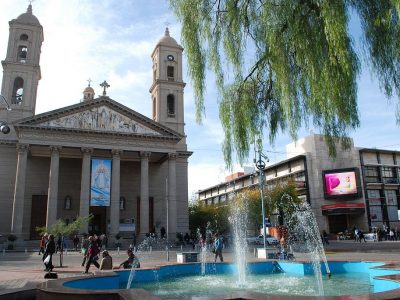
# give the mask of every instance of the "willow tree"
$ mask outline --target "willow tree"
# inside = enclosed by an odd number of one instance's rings
[[[226,163],[231,166],[233,153],[237,154],[238,161],[242,163],[248,155],[254,135],[265,132],[272,145],[279,131],[288,131],[294,140],[300,127],[312,124],[325,135],[331,155],[335,155],[334,140],[339,139],[348,146],[348,133],[360,125],[357,101],[357,77],[360,72],[361,53],[356,53],[349,30],[350,13],[357,14],[361,21],[365,57],[387,96],[400,95],[400,53],[399,0],[185,0],[169,0],[172,8],[182,24],[182,41],[188,60],[189,74],[193,82],[196,104],[196,117],[200,124],[205,108],[204,103],[206,68],[210,69],[215,75],[218,88],[220,117],[225,135],[223,150]],[[400,125],[400,104],[397,108],[397,120]]]

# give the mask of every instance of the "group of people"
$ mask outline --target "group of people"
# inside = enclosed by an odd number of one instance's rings
[[[107,250],[101,251],[102,246],[103,246],[101,237],[96,236],[83,236],[82,241],[81,249],[83,256],[82,267],[86,267],[84,273],[88,273],[91,265],[93,265],[100,270],[109,270],[113,269],[113,261],[111,256]],[[115,268],[122,268],[126,269],[135,268],[140,268],[140,263],[138,258],[134,254],[132,249],[128,249],[127,252],[128,258],[124,261],[118,266]],[[102,257],[100,265],[98,261],[100,252],[101,252]]]

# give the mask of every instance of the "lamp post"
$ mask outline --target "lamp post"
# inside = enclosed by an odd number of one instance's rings
[[[268,158],[264,155],[263,154],[261,150],[261,139],[259,139],[258,142],[258,159],[256,162],[256,167],[259,171],[259,180],[261,197],[262,215],[263,235],[263,243],[265,252],[266,254],[266,226],[265,221],[266,219],[265,214],[264,191],[264,171],[266,167],[265,160],[264,162],[263,158],[267,160],[268,162]]]

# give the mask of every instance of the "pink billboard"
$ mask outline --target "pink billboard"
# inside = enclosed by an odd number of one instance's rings
[[[337,172],[324,172],[325,188],[325,195],[328,197],[337,196],[354,195],[358,195],[356,171],[341,172],[339,171]]]

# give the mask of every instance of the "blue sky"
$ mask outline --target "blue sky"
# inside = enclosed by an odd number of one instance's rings
[[[149,117],[151,116],[151,101],[149,90],[152,80],[150,55],[159,39],[163,36],[166,24],[169,23],[170,33],[179,43],[180,39],[180,26],[165,0],[34,0],[33,5],[33,12],[44,28],[44,42],[42,46],[41,64],[42,78],[39,84],[36,113],[40,113],[76,103],[82,98],[82,92],[90,78],[98,96],[101,92],[99,85],[105,79],[111,86],[107,92],[111,98]],[[223,133],[218,117],[218,109],[216,89],[211,77],[207,79],[206,112],[202,126],[195,123],[193,91],[190,79],[186,73],[186,57],[184,63],[184,79],[187,83],[185,90],[185,117],[188,148],[194,152],[189,161],[189,195],[200,189],[222,182],[227,174],[221,151]],[[359,79],[359,107],[361,119],[361,127],[350,134],[357,147],[392,149],[400,150],[400,128],[396,126],[394,109],[397,99],[387,99],[379,89],[377,81],[365,67],[366,63],[363,60],[363,72]],[[25,0],[0,0],[0,60],[5,59],[8,37],[8,21],[26,11],[29,1]],[[292,140],[282,132],[277,138],[274,145],[263,144],[272,163],[286,158],[285,147]],[[350,23],[356,46],[359,42],[357,19]],[[311,128],[299,131],[299,138],[312,132],[319,133],[318,129]],[[241,170],[239,165],[234,170]]]

